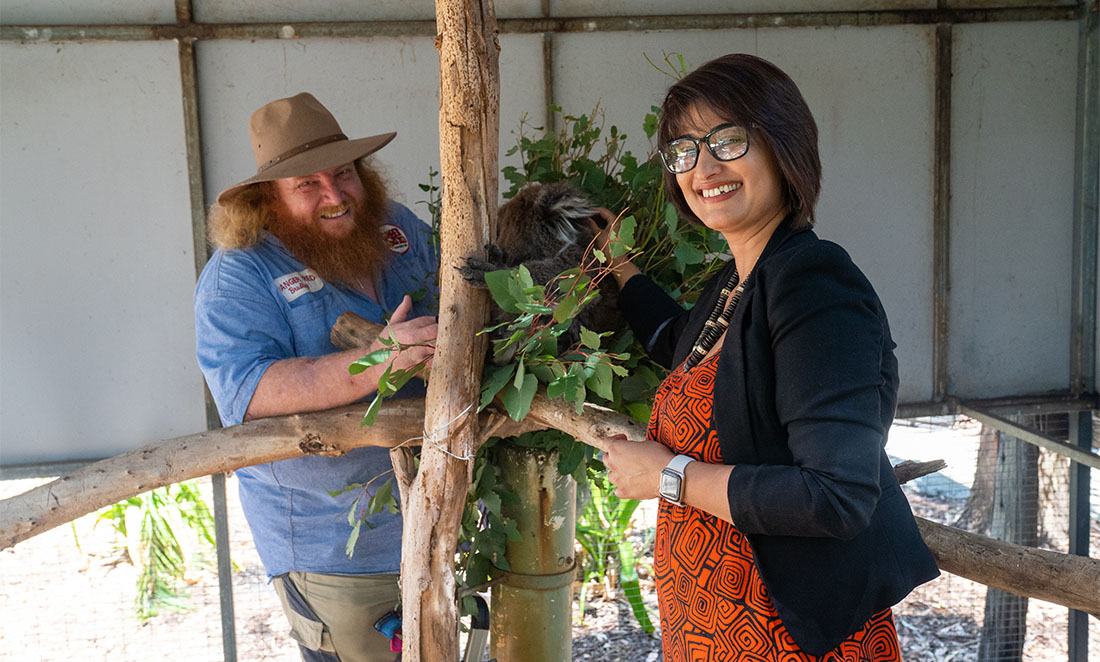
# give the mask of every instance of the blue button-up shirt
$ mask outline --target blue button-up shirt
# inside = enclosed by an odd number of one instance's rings
[[[330,341],[330,331],[340,314],[348,310],[374,322],[383,322],[409,293],[415,301],[411,317],[436,314],[438,256],[428,243],[429,228],[403,206],[390,202],[390,216],[381,229],[391,254],[375,285],[381,301],[377,302],[357,291],[326,282],[296,259],[275,236],[268,234],[256,245],[246,249],[218,250],[204,268],[195,290],[197,357],[225,425],[240,423],[264,371],[278,359],[321,356],[337,351]],[[351,560],[344,551],[350,530],[345,513],[361,489],[333,498],[329,493],[355,483],[364,483],[393,469],[386,448],[359,448],[339,458],[301,457],[237,470],[241,502],[261,558],[270,577],[292,570],[334,574],[397,573],[400,563],[401,516],[382,512],[367,519],[372,528],[363,527]],[[414,379],[400,395],[423,395],[423,384]],[[372,490],[385,481],[385,476],[372,484]]]

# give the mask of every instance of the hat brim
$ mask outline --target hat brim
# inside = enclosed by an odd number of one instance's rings
[[[317,147],[279,162],[253,177],[227,188],[217,195],[218,204],[224,204],[245,188],[253,184],[291,177],[302,177],[363,158],[379,150],[390,142],[396,135],[396,131],[354,140],[338,141]]]

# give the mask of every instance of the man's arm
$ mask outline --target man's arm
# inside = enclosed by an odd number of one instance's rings
[[[434,341],[439,329],[434,317],[407,318],[412,306],[411,298],[407,296],[393,313],[382,337],[392,336],[405,348],[385,363],[372,367],[356,375],[349,374],[348,366],[369,352],[385,348],[378,339],[369,348],[339,352],[320,357],[282,359],[274,362],[266,370],[258,383],[244,415],[244,420],[327,409],[355,402],[375,392],[378,379],[391,363],[398,369],[409,368],[424,360],[430,360],[434,353],[434,346],[407,346]]]

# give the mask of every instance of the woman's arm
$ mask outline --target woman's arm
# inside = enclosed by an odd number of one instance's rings
[[[655,441],[640,441],[618,440],[609,443],[602,460],[608,469],[608,479],[616,485],[615,494],[621,498],[648,499],[657,497],[660,473],[675,455],[665,446]],[[684,469],[682,502],[709,513],[726,521],[732,522],[726,489],[733,466],[711,464],[695,461],[689,463]]]
[[[872,286],[841,248],[827,242],[818,242],[787,256],[770,270],[760,270],[755,296],[766,305],[766,315],[756,315],[752,323],[767,323],[766,335],[750,326],[745,333],[751,339],[769,338],[770,348],[746,341],[745,368],[751,388],[754,372],[770,371],[774,378],[769,393],[746,393],[758,405],[749,409],[757,414],[772,410],[757,399],[773,397],[775,424],[754,424],[752,443],[758,448],[776,448],[791,459],[781,464],[753,465],[741,462],[731,472],[726,492],[733,521],[745,533],[850,538],[868,526],[881,494],[880,472],[883,468],[883,445],[896,400],[897,372],[885,316]],[[720,428],[719,434],[739,434]],[[759,437],[775,433],[775,439]]]

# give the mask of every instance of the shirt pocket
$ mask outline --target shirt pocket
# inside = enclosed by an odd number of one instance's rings
[[[330,338],[331,325],[328,321],[327,313],[330,307],[328,297],[313,295],[301,299],[290,305],[287,316],[292,332],[295,357],[320,356],[334,351]]]

